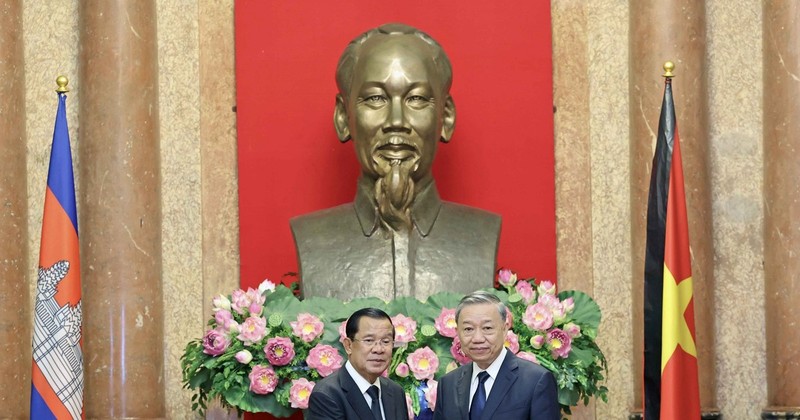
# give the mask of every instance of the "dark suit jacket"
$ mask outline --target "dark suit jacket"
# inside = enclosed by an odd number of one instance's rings
[[[305,420],[374,420],[372,414],[364,396],[347,370],[343,367],[337,371],[316,383],[309,399],[309,405],[305,413]],[[386,420],[404,420],[408,418],[408,413],[404,391],[399,385],[388,379],[380,377],[381,389],[381,399],[383,403],[384,413]]]
[[[518,358],[509,351],[499,371],[485,405],[481,420],[560,420],[561,416],[555,379],[550,371],[534,363]],[[469,363],[447,374],[439,381],[434,416],[434,420],[446,420],[469,419],[470,387],[473,363]]]

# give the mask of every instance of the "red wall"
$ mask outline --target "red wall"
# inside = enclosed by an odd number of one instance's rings
[[[556,280],[550,7],[548,1],[422,0],[401,2],[295,0],[291,1],[236,1],[235,8],[237,105],[238,114],[241,286],[253,286],[265,278],[279,280],[284,273],[297,270],[294,247],[288,223],[290,217],[353,200],[358,169],[351,143],[339,144],[331,122],[336,91],[334,76],[337,59],[348,42],[362,32],[386,22],[404,22],[426,31],[441,43],[453,63],[454,77],[452,91],[457,110],[457,124],[452,142],[440,145],[434,172],[442,198],[486,209],[503,215],[503,224],[498,264],[513,269],[521,275]]]

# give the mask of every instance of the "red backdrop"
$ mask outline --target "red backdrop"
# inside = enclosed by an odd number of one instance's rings
[[[549,1],[511,0],[496,2],[481,0],[408,0],[401,3],[363,0],[321,2],[308,0],[282,1],[239,1],[235,5],[237,108],[238,113],[241,286],[253,287],[266,278],[278,281],[284,273],[298,269],[288,219],[293,216],[351,201],[354,196],[358,167],[351,143],[339,144],[333,129],[332,118],[336,89],[334,76],[337,59],[348,42],[363,31],[388,22],[402,22],[418,27],[437,39],[447,52],[455,71],[452,92],[458,113],[455,133],[450,144],[440,144],[434,171],[442,198],[499,213],[503,219],[498,265],[515,269],[521,275],[556,280],[551,35]]]
[[[455,70],[452,91],[457,110],[456,131],[450,144],[440,144],[434,172],[443,199],[480,207],[503,215],[503,224],[498,264],[515,270],[522,275],[556,280],[550,9],[547,1],[514,0],[497,3],[483,1],[407,1],[403,4],[362,1],[317,2],[309,1],[237,1],[235,17],[239,165],[241,285],[253,286],[265,278],[276,280],[297,266],[288,220],[293,216],[353,200],[358,169],[351,143],[339,144],[333,129],[332,118],[336,89],[334,76],[337,59],[348,42],[365,30],[393,20],[410,24],[428,32],[443,45]]]

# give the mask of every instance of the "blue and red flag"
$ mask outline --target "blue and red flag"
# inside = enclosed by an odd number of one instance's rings
[[[55,124],[44,208],[34,320],[31,402],[30,419],[83,419],[83,376],[81,292],[78,226],[72,160],[66,114],[66,93],[59,93],[59,102]]]

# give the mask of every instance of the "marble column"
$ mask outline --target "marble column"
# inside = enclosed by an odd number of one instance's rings
[[[29,392],[20,392],[20,384],[30,384],[31,358],[30,300],[29,296],[28,273],[33,267],[29,264],[28,251],[26,140],[25,131],[25,88],[24,57],[22,33],[22,5],[20,0],[11,0],[0,3],[0,92],[0,161],[2,165],[0,172],[0,252],[0,308],[0,365],[0,405],[3,418],[27,418],[29,403]],[[56,94],[52,94],[53,105],[57,103]],[[50,86],[55,90],[56,84]]]
[[[165,417],[163,357],[163,327],[160,175],[156,6],[153,1],[89,0],[80,3],[80,89],[82,94],[79,115],[82,256],[83,260],[86,393],[85,410],[87,418],[111,418],[148,419]]]
[[[800,183],[800,160],[797,153],[800,148],[800,44],[800,3],[787,1],[769,1],[763,3],[763,28],[764,120],[763,125],[765,234],[764,243],[765,296],[768,407],[764,409],[762,418],[800,418],[800,334],[795,327],[800,315],[800,286],[797,281],[800,276],[800,217]]]
[[[706,52],[705,9],[703,2],[688,0],[646,0],[630,2],[631,11],[630,50],[631,186],[632,242],[633,246],[634,336],[635,371],[634,388],[636,409],[641,409],[642,400],[641,369],[642,364],[643,318],[642,314],[644,255],[646,235],[646,216],[650,174],[664,87],[663,66],[664,61],[673,61],[676,67],[673,85],[678,129],[682,150],[686,187],[693,274],[695,320],[701,403],[705,418],[717,417],[714,348],[714,288],[711,195],[708,156],[709,143],[707,89],[706,73],[704,66]]]

